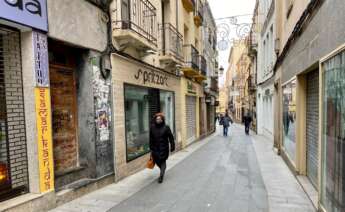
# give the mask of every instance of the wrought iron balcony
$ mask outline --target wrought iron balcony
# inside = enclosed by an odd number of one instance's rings
[[[219,92],[218,82],[217,77],[211,77],[211,82],[210,89],[215,92]]]
[[[183,61],[183,37],[172,24],[168,23],[167,23],[160,25],[159,29],[162,42],[162,49],[161,54],[164,56],[170,56],[174,57],[174,59],[181,61]]]
[[[207,70],[206,72],[207,66],[207,64],[206,60],[204,56],[200,55],[200,71],[203,76],[206,76],[207,74]]]
[[[188,44],[190,45],[185,45],[183,46],[184,50],[184,55],[185,67],[193,69],[197,71],[199,70],[199,53],[197,49],[192,45]]]
[[[156,9],[149,0],[116,0],[115,5],[113,9],[113,36],[122,44],[132,43],[137,46],[140,45],[149,49],[152,45],[157,47],[157,13]],[[138,42],[128,42],[128,39],[133,39]]]

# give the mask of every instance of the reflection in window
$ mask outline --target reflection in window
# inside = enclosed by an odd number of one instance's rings
[[[321,196],[321,202],[327,211],[338,212],[345,211],[345,97],[345,52],[343,52],[330,59],[323,64],[324,71],[323,76],[323,107],[322,148],[322,173]]]
[[[295,128],[296,122],[295,123],[296,117],[296,80],[294,80],[289,83],[283,87],[283,142],[284,148],[287,153],[291,159],[295,162],[296,154],[296,137],[295,132],[296,132]]]
[[[165,116],[167,126],[168,124],[170,128],[173,133],[174,133],[174,96],[173,92],[165,91],[160,91],[160,104],[161,112],[163,112]]]
[[[126,133],[127,155],[127,161],[131,161],[149,152],[149,138],[150,124],[152,120],[151,117],[157,112],[164,112],[166,120],[166,124],[169,125],[174,134],[175,129],[174,98],[174,93],[170,91],[165,91],[153,88],[140,87],[132,85],[125,85],[125,129]]]
[[[126,131],[127,153],[127,160],[129,161],[149,152],[149,106],[148,89],[138,87],[130,86],[125,86],[125,125]]]

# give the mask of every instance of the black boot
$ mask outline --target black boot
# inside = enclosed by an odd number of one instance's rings
[[[164,175],[161,175],[158,180],[158,183],[162,183],[163,181]]]

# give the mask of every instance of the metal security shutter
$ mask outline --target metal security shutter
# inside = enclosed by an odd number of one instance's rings
[[[318,180],[318,132],[319,110],[319,74],[318,70],[312,72],[307,75],[307,111],[306,118],[307,116],[306,124],[307,134],[306,138],[307,142],[307,175],[313,185],[317,188]]]
[[[196,130],[196,97],[190,96],[186,96],[186,121],[187,127],[187,142],[188,144],[194,141],[195,140]]]
[[[154,115],[160,112],[160,101],[159,90],[157,89],[149,89],[149,100],[150,104],[149,108],[150,120],[154,117]]]

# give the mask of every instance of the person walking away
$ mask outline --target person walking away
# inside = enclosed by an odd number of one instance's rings
[[[245,130],[246,135],[249,135],[250,125],[252,121],[252,118],[249,112],[246,112],[248,113],[244,116],[244,120]]]
[[[224,118],[223,114],[220,114],[219,121],[219,125],[223,125],[223,118]]]
[[[233,122],[229,115],[227,114],[229,113],[226,113],[222,120],[223,130],[223,136],[228,136],[228,129],[230,125],[230,123],[232,123]]]
[[[150,133],[150,145],[151,155],[155,163],[160,169],[160,175],[158,181],[158,182],[162,184],[165,173],[166,167],[166,160],[168,159],[169,155],[169,143],[170,145],[170,150],[171,152],[175,151],[175,144],[174,137],[169,126],[165,124],[165,118],[163,113],[159,113],[154,116],[154,120],[152,126],[151,124]]]

